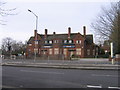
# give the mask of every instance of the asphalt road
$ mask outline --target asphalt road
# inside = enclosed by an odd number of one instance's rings
[[[2,69],[2,84],[3,88],[117,88],[117,90],[120,86],[118,86],[118,78],[120,78],[119,74],[118,76],[118,71],[111,70],[113,71],[107,70],[86,70],[68,69],[59,69],[41,68],[23,67],[19,67],[3,66]]]

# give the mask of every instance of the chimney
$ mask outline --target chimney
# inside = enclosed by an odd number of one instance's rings
[[[45,38],[47,38],[47,34],[48,30],[46,28],[45,30]]]
[[[34,35],[36,41],[37,39],[37,30],[34,30]]]
[[[53,35],[57,34],[55,33],[57,32],[53,32]]]
[[[68,29],[68,38],[70,38],[71,30],[70,26]]]
[[[83,34],[85,38],[86,35],[86,26],[83,26]]]

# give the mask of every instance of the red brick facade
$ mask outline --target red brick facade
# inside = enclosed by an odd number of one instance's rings
[[[93,35],[86,35],[86,28],[84,25],[83,29],[83,33],[84,31],[83,35],[78,32],[79,33],[71,33],[71,29],[69,26],[68,31],[68,33],[66,34],[56,34],[54,31],[53,34],[48,34],[47,31],[48,33],[47,29],[45,29],[45,33],[44,35],[42,34],[38,34],[36,29],[35,31],[34,29],[34,36],[29,39],[26,52],[27,57],[29,57],[36,54],[37,56],[37,57],[53,59],[63,59],[78,58],[91,57],[95,57],[96,51],[95,46],[93,42]]]

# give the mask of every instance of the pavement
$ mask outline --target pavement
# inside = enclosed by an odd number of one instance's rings
[[[25,67],[29,67],[44,68],[53,68],[68,69],[80,69],[95,70],[119,70],[120,68],[120,64],[119,64],[120,62],[114,61],[114,63],[113,63],[107,59],[88,59],[72,60],[32,60],[24,59],[10,60],[6,59],[8,60],[3,59],[0,65],[3,66],[10,66]]]

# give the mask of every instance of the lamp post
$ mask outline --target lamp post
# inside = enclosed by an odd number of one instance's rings
[[[36,29],[37,31],[38,23],[38,17],[35,13],[28,9],[29,12],[33,13],[34,16],[35,14],[36,20]]]
[[[111,42],[111,54],[112,64],[114,64],[113,53],[113,42]]]
[[[38,23],[38,17],[35,13],[28,9],[28,11],[32,13],[36,18],[36,29],[37,31]],[[36,49],[37,46],[35,45],[39,43],[35,40],[35,44],[34,53],[34,62],[36,58],[37,48]],[[35,36],[35,38],[36,38],[36,37]]]

